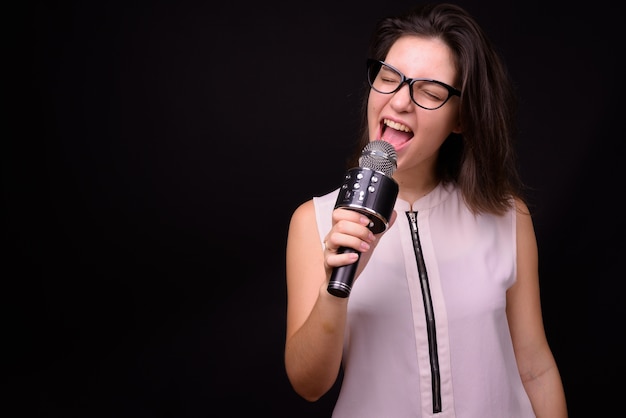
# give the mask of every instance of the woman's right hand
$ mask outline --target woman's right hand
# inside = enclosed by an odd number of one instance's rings
[[[324,266],[329,279],[333,268],[351,264],[360,259],[359,265],[355,276],[355,280],[366,265],[370,257],[380,238],[386,231],[374,235],[369,228],[370,220],[364,215],[356,211],[343,208],[338,208],[333,210],[332,217],[332,226],[330,230],[324,238]],[[395,209],[390,218],[388,230],[394,223],[397,216]],[[341,248],[350,248],[356,250],[359,254],[352,252],[343,252]]]

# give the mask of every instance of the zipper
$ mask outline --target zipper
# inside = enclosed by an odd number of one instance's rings
[[[432,395],[433,413],[438,413],[442,412],[441,397],[441,386],[437,344],[435,320],[433,305],[430,291],[428,277],[418,233],[417,216],[417,212],[411,211],[407,211],[406,213],[410,226],[414,252],[417,264],[424,307],[425,312],[429,350],[430,367],[431,373]]]

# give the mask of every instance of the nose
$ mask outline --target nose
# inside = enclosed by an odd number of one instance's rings
[[[390,101],[391,106],[397,111],[405,111],[413,109],[413,103],[410,92],[410,88],[409,83],[405,82],[396,92],[392,94]]]

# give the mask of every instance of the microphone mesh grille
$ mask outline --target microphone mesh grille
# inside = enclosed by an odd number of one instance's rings
[[[363,148],[361,156],[359,159],[359,166],[363,168],[368,168],[382,173],[388,176],[392,176],[397,167],[397,155],[393,146],[384,140],[376,140],[370,142]]]

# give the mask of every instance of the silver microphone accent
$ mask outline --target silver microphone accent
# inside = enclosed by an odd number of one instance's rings
[[[387,142],[382,140],[377,140],[370,142],[363,148],[361,157],[359,159],[359,166],[381,172],[387,176],[392,176],[397,167],[397,155],[393,146]]]
[[[392,145],[382,140],[376,140],[370,142],[365,146],[359,159],[359,166],[348,170],[343,183],[339,189],[339,192],[334,209],[343,208],[357,211],[366,216],[370,219],[369,229],[375,234],[385,231],[388,227],[398,193],[399,187],[396,181],[391,177],[397,167],[397,154]],[[346,298],[350,294],[358,263],[358,260],[354,263],[334,268],[326,291],[337,297]],[[340,247],[337,253],[345,253],[350,252],[360,254],[357,250],[352,248]]]

